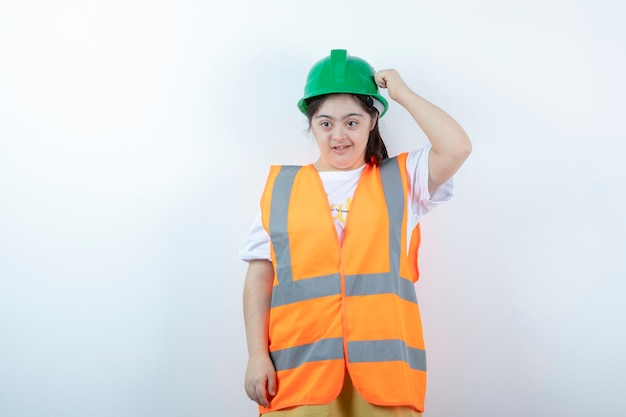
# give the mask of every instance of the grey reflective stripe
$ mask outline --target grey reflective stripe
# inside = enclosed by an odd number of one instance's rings
[[[345,277],[346,292],[346,296],[372,295],[383,294],[394,294],[403,299],[410,302],[417,303],[415,288],[413,282],[407,279],[401,278],[390,273],[381,273],[379,274],[373,274],[351,275]]]
[[[346,295],[353,296],[383,294],[394,294],[407,301],[417,303],[414,285],[410,280],[400,277],[400,261],[402,254],[402,223],[404,215],[405,195],[400,172],[401,168],[396,157],[382,161],[380,171],[384,194],[389,219],[389,249],[390,271],[385,273],[350,275],[346,276]]]
[[[417,370],[426,371],[426,356],[424,350],[408,347],[404,341],[400,340],[378,340],[376,341],[362,341],[348,342],[348,352],[349,362],[353,363],[374,362],[401,361],[406,362],[410,368]]]
[[[399,276],[400,266],[402,227],[402,222],[404,214],[405,198],[400,169],[397,158],[396,157],[385,160],[381,164],[380,172],[384,193],[389,219],[389,240],[390,272]]]
[[[337,295],[341,293],[341,283],[339,273],[330,275],[287,282],[279,279],[279,285],[274,287],[271,303],[271,306],[274,307],[305,300],[332,295]]]
[[[296,368],[307,362],[341,359],[344,359],[343,348],[343,339],[341,338],[334,338],[322,339],[316,342],[309,344],[301,345],[285,349],[270,352],[270,356],[277,371]]]
[[[292,281],[291,259],[287,225],[289,204],[292,189],[295,178],[301,167],[297,166],[282,166],[275,180],[272,195],[269,223],[269,230],[276,257],[277,269],[277,274],[279,282],[285,281],[289,282]]]
[[[294,281],[291,263],[290,244],[288,230],[288,212],[291,193],[296,175],[302,167],[298,166],[282,166],[274,184],[271,203],[269,231],[276,258],[276,270],[278,285],[273,288],[271,307],[332,295],[339,295],[341,291],[341,284],[339,274],[308,278]]]

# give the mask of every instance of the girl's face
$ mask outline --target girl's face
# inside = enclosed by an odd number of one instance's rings
[[[358,168],[365,164],[364,157],[370,131],[374,128],[375,121],[362,107],[357,98],[349,94],[336,94],[326,98],[311,119],[311,127],[320,151],[320,157],[314,165],[318,171],[327,171],[350,170]]]

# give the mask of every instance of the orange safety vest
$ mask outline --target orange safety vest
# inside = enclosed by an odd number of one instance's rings
[[[269,322],[269,352],[277,373],[277,391],[268,408],[259,407],[260,413],[301,405],[326,404],[335,399],[341,391],[346,367],[356,389],[368,402],[383,406],[410,406],[423,412],[426,378],[426,364],[420,317],[414,285],[418,278],[417,251],[420,242],[419,225],[413,231],[407,251],[407,209],[408,183],[405,169],[407,153],[385,160],[378,166],[367,164],[361,175],[351,203],[342,245],[340,245],[321,179],[313,166],[272,166],[261,200],[262,222],[271,239],[271,256],[275,272]]]

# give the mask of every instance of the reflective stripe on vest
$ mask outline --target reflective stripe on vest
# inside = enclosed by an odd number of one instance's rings
[[[424,350],[412,348],[408,347],[404,341],[400,340],[377,340],[375,341],[364,341],[348,342],[349,356],[351,362],[371,362],[402,361],[407,362],[412,369],[426,371],[426,358]]]
[[[355,363],[364,362],[406,361],[412,369],[426,371],[426,358],[424,350],[407,347],[404,341],[398,340],[377,340],[375,341],[366,341],[348,342],[350,361]],[[272,352],[270,355],[277,371],[295,368],[306,362],[322,360],[343,359],[343,338],[331,338],[321,340],[315,343],[303,345]]]
[[[300,366],[306,362],[310,362],[323,360],[344,359],[343,348],[343,338],[327,338],[311,344],[307,344],[285,349],[272,352],[270,355],[277,371],[295,368]]]

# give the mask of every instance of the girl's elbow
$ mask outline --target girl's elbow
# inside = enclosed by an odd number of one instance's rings
[[[462,141],[456,146],[455,153],[456,159],[462,162],[466,160],[468,158],[472,151],[472,144],[468,137],[467,139]]]

